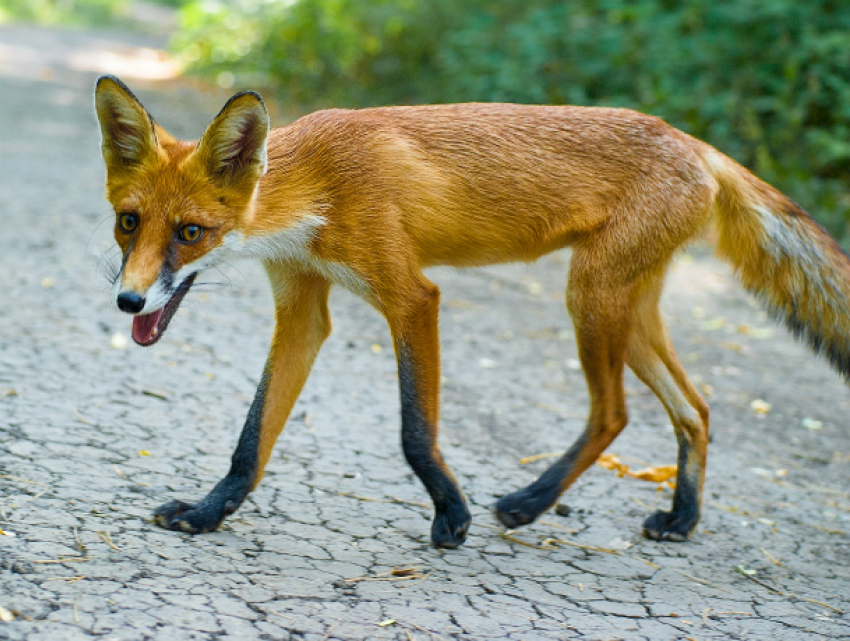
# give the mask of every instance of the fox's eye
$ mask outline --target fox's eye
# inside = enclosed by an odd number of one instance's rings
[[[200,225],[190,224],[184,226],[178,230],[178,236],[179,240],[185,243],[193,243],[198,241],[203,236],[203,229]]]
[[[118,221],[118,225],[121,231],[125,233],[131,233],[138,227],[139,219],[138,214],[126,212],[119,215]]]

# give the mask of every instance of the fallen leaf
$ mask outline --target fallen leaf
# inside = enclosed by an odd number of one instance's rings
[[[660,483],[664,482],[676,477],[677,471],[677,465],[664,465],[646,468],[632,472],[626,472],[627,476],[651,482]]]
[[[143,449],[138,452],[139,457],[140,456],[144,457],[148,457],[151,455],[150,454],[147,450]]]
[[[758,415],[765,415],[771,410],[771,405],[765,401],[761,399],[755,399],[750,403],[750,407],[752,411]]]
[[[386,627],[392,625],[396,623],[396,619],[389,619],[378,623],[379,628],[380,627]]]
[[[654,466],[635,471],[632,471],[628,465],[621,462],[619,458],[615,455],[610,453],[605,453],[597,459],[597,464],[606,469],[614,471],[622,478],[626,476],[650,482],[662,483],[676,477],[677,471],[677,465],[670,465]]]
[[[749,576],[753,576],[757,574],[757,570],[746,568],[742,565],[738,564],[735,568],[736,571],[744,575]]]
[[[597,460],[598,465],[606,469],[617,472],[620,477],[624,476],[629,469],[629,466],[621,462],[619,458],[615,455],[610,453],[603,453]]]
[[[16,618],[13,612],[1,606],[0,607],[0,621],[7,622],[11,622]]]

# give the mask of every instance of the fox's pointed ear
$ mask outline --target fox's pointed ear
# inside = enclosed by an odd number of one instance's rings
[[[112,76],[103,76],[97,80],[95,103],[102,134],[102,151],[108,170],[119,170],[131,167],[140,163],[157,149],[158,144],[154,121],[131,91],[119,80]]]
[[[196,153],[213,179],[229,186],[233,186],[246,181],[253,183],[265,173],[267,166],[267,140],[270,126],[268,113],[262,98],[254,92],[243,92],[235,95],[229,100],[208,128],[198,146]]]

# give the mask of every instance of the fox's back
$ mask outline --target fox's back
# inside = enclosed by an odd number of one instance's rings
[[[621,202],[637,203],[642,196],[659,189],[676,197],[706,182],[707,176],[696,149],[700,143],[654,117],[622,109],[471,103],[466,104],[318,111],[274,132],[270,144],[270,172],[310,164],[312,176],[320,176],[332,202],[328,216],[366,215],[375,208],[392,207],[419,249],[423,264],[478,264],[515,260],[529,260],[571,243],[605,224]]]

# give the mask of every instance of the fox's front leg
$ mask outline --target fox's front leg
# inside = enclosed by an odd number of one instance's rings
[[[233,513],[260,481],[274,445],[307,378],[315,358],[331,327],[327,303],[330,283],[313,275],[295,274],[277,265],[271,265],[267,267],[275,295],[276,309],[276,326],[267,363],[232,459],[230,471],[205,498],[195,504],[174,500],[159,507],[154,514],[155,522],[165,528],[192,533],[200,533],[216,530],[226,516]]]
[[[429,493],[434,504],[435,514],[430,533],[435,547],[455,548],[465,540],[471,517],[461,492],[444,461],[437,441],[439,417],[440,367],[440,351],[438,331],[439,291],[437,287],[423,278],[405,291],[405,300],[398,305],[387,316],[393,336],[398,363],[402,421],[402,447],[406,459]]]

